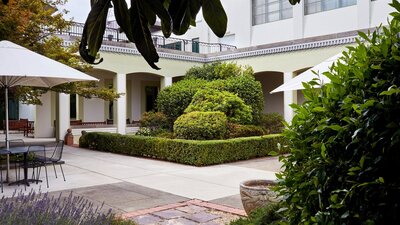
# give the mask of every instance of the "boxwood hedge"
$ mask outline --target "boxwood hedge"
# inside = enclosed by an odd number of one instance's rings
[[[95,132],[92,133],[87,133],[80,138],[80,147],[89,148],[101,151],[125,154],[134,156],[147,157],[196,166],[204,166],[260,157],[267,156],[272,152],[277,152],[284,153],[285,148],[278,149],[278,142],[284,147],[285,139],[279,135],[270,135],[255,137],[249,137],[224,140],[210,140],[204,141],[192,140],[170,139],[155,137],[135,136]]]

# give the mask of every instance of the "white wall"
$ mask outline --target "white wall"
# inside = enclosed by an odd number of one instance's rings
[[[388,16],[389,13],[395,11],[393,10],[395,9],[388,5],[391,1],[392,0],[378,0],[371,2],[371,10],[370,19],[371,27],[375,27],[380,25],[381,23],[386,24],[387,24],[387,19],[389,15]]]
[[[304,20],[304,37],[308,37],[339,33],[341,32],[350,31],[358,29],[357,10],[357,6],[355,5],[353,6],[346,7],[333,10],[316,13],[308,15],[305,15]]]
[[[88,99],[84,98],[83,103],[83,116],[82,121],[85,122],[102,122],[106,120],[105,116],[104,107],[104,100],[96,98]]]
[[[387,18],[389,13],[394,10],[388,4],[392,0],[378,0],[370,2],[370,0],[359,0],[357,5],[320,12],[308,15],[304,15],[303,4],[303,0],[300,5],[294,5],[293,18],[279,21],[252,26],[252,0],[221,0],[222,3],[228,16],[228,26],[226,35],[235,35],[234,44],[239,48],[273,43],[290,40],[338,33],[367,28],[373,28],[382,23],[387,25]],[[203,18],[201,13],[198,14],[196,27],[191,27],[188,33],[178,38],[190,39],[199,37],[201,42],[217,43],[221,40],[216,37],[208,27]]]
[[[19,105],[19,118],[26,118],[30,121],[34,121],[35,119],[36,111],[36,107],[35,105],[31,105],[23,104],[20,102]]]

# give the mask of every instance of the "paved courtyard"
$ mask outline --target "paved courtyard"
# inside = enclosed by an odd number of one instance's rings
[[[50,188],[46,187],[45,183],[33,184],[25,190],[25,186],[4,186],[4,196],[12,196],[15,190],[26,192],[33,190],[45,192],[49,192],[53,195],[68,195],[71,191],[76,195],[83,196],[96,204],[100,205],[104,202],[104,209],[112,208],[116,212],[127,218],[133,219],[140,224],[223,224],[232,219],[236,219],[245,214],[242,208],[239,193],[239,183],[248,179],[275,179],[275,172],[279,171],[281,165],[276,157],[251,160],[205,167],[195,167],[162,161],[101,152],[73,147],[65,146],[63,157],[67,164],[63,165],[66,177],[66,182],[63,181],[59,167],[56,167],[59,176],[56,180],[52,167],[48,167]],[[10,174],[11,179],[16,179],[13,170]]]

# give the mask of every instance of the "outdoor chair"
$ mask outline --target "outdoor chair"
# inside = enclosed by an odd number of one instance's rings
[[[27,167],[28,169],[32,167],[32,181],[35,181],[37,184],[40,180],[40,176],[41,168],[44,167],[45,171],[46,180],[47,186],[48,189],[49,187],[48,176],[47,169],[46,165],[50,162],[51,158],[46,157],[46,150],[45,146],[39,145],[35,145],[33,146],[29,146],[28,150],[28,154],[33,154],[33,159],[28,162]],[[36,174],[35,172],[36,169]]]
[[[1,189],[1,193],[3,193],[3,169],[8,169],[6,168],[7,166],[7,156],[9,153],[6,149],[2,148],[4,149],[0,149],[0,181]],[[4,159],[5,163],[4,165],[2,162]],[[5,168],[4,166],[5,165]]]
[[[54,151],[49,159],[44,162],[47,164],[52,164],[53,166],[56,178],[58,178],[55,166],[56,164],[60,165],[60,167],[63,177],[64,181],[66,181],[62,166],[65,162],[62,159],[62,155],[64,146],[64,142],[63,140],[59,140],[56,145],[54,149]]]
[[[14,166],[16,178],[16,180],[19,180],[20,178],[20,169],[19,165],[23,163],[23,157],[21,154],[17,154],[12,156],[14,157],[11,159],[10,160],[10,164],[14,163],[15,166]],[[9,140],[9,146],[10,148],[15,147],[20,147],[25,146],[23,139],[15,139],[13,140]]]

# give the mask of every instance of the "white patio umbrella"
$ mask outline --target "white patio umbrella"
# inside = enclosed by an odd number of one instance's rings
[[[9,148],[8,138],[9,134],[8,113],[8,88],[16,86],[52,87],[63,83],[79,81],[97,81],[99,80],[70,67],[34,52],[28,49],[8,41],[0,41],[0,87],[5,87],[5,123],[6,127],[5,138],[6,147]]]
[[[329,70],[333,63],[337,61],[342,55],[344,54],[340,53],[338,54],[333,56],[329,58],[317,65],[309,69],[283,84],[278,87],[270,92],[271,93],[275,93],[279,92],[296,90],[300,90],[304,89],[303,82],[308,82],[315,78],[319,78],[318,77],[313,71],[315,71],[319,76],[320,81],[321,79],[321,84],[328,83],[330,82],[330,79],[326,77],[323,73],[329,71]],[[315,87],[320,87],[320,85],[319,85]]]

